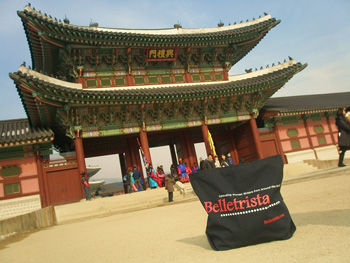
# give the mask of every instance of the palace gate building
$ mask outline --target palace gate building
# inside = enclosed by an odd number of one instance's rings
[[[308,66],[292,59],[258,70],[246,70],[246,74],[232,76],[228,74],[229,70],[253,49],[271,29],[281,22],[268,15],[242,23],[211,28],[185,29],[178,25],[171,29],[141,30],[102,28],[93,23],[89,27],[72,25],[67,19],[61,22],[37,11],[29,5],[17,13],[23,24],[32,60],[32,66],[22,64],[16,72],[10,73],[17,89],[28,119],[3,121],[1,127],[3,133],[0,144],[0,200],[7,200],[37,194],[42,206],[78,201],[82,198],[80,175],[86,169],[85,158],[118,153],[123,175],[134,163],[142,171],[137,137],[150,163],[152,161],[149,148],[168,145],[174,164],[180,156],[189,166],[198,161],[194,143],[205,142],[207,154],[211,152],[208,136],[209,130],[213,138],[217,154],[231,154],[236,165],[241,158],[248,162],[276,154],[284,154],[287,143],[281,141],[273,125],[282,119],[280,112],[265,110],[260,120],[266,128],[259,133],[256,119],[267,100],[296,74]],[[47,159],[52,145],[66,157],[63,163],[55,163]],[[24,172],[27,167],[33,167],[30,173]],[[271,137],[275,147],[270,145]]]

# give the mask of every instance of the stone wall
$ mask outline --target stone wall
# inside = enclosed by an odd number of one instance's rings
[[[41,202],[40,195],[30,195],[32,196],[21,197],[10,199],[0,201],[0,220],[6,219],[9,218],[28,213],[41,209]]]
[[[0,220],[0,240],[12,235],[32,230],[46,227],[55,225],[57,222],[56,216],[54,208],[51,206],[33,212],[18,216],[2,220]]]

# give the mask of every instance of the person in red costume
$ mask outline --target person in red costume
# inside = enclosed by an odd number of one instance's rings
[[[147,175],[149,176],[149,183],[151,188],[156,188],[158,185],[159,187],[161,186],[161,182],[158,177],[156,170],[153,167],[151,163],[147,165],[146,166]]]
[[[182,158],[179,158],[179,163],[177,167],[177,171],[179,176],[180,182],[185,183],[185,182],[189,182],[188,174],[187,173],[186,166],[187,165],[183,164]]]

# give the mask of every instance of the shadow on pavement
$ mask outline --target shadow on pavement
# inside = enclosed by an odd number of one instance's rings
[[[293,214],[291,216],[297,227],[299,226],[314,225],[337,226],[342,226],[349,227],[350,225],[350,209],[345,209],[343,210],[339,210],[319,211],[309,212],[305,213]]]
[[[182,239],[176,241],[178,242],[185,243],[185,244],[197,246],[207,250],[213,250],[210,245],[205,234],[203,235],[198,236]]]

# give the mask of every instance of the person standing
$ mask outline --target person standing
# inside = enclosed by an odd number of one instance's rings
[[[185,183],[185,182],[189,182],[188,175],[186,169],[186,165],[183,163],[182,158],[179,158],[179,163],[177,167],[177,171],[179,176],[180,182]]]
[[[228,167],[229,165],[226,159],[226,157],[223,153],[221,156],[222,159],[220,165],[221,163],[221,167]]]
[[[348,123],[350,124],[350,107],[347,107],[345,110],[345,117]]]
[[[215,168],[215,163],[214,161],[211,152],[210,154],[209,152],[208,157],[204,162],[204,165],[203,166],[204,170],[207,170]]]
[[[338,128],[338,144],[340,152],[338,164],[338,167],[344,167],[345,165],[343,162],[346,150],[350,150],[350,125],[347,121],[345,115],[345,111],[342,107],[337,110],[336,117],[336,125]]]
[[[174,164],[171,164],[170,168],[170,172],[175,181],[178,181],[179,179],[179,177],[176,169]]]
[[[205,170],[205,160],[201,159],[203,158],[201,156],[199,159],[200,163],[199,161],[200,165],[200,170]]]
[[[132,183],[131,178],[132,172],[130,168],[129,168],[127,173],[124,177],[124,178],[126,182],[127,188],[127,192],[130,193],[132,192]]]
[[[215,168],[220,168],[221,166],[219,159],[219,157],[217,156],[215,156],[215,162],[214,160],[215,164]]]
[[[142,191],[144,190],[140,180],[141,176],[141,175],[140,171],[136,168],[136,165],[134,165],[133,168],[133,175],[135,183],[136,188],[139,188],[141,192]]]
[[[160,187],[164,187],[165,185],[165,181],[164,183],[165,178],[164,169],[163,170],[163,165],[159,165],[161,166],[157,167],[157,174],[160,181],[161,185]]]
[[[91,194],[90,190],[90,186],[88,182],[85,177],[85,173],[84,170],[81,174],[82,178],[82,182],[84,194],[86,199],[86,201],[90,201],[92,197]]]
[[[134,192],[138,192],[138,191],[135,185],[135,181],[133,175],[133,173],[131,169],[128,170],[130,170],[129,174],[130,172],[131,185],[132,189]]]
[[[194,173],[198,171],[199,171],[199,167],[198,167],[197,163],[194,163],[192,169],[191,168],[192,172],[193,173]]]
[[[227,162],[229,165],[230,166],[234,165],[233,159],[230,152],[229,154],[228,152],[227,157],[228,155],[227,160]]]
[[[151,189],[157,188],[158,186],[158,180],[159,182],[157,175],[157,174],[151,163],[146,165],[146,169],[149,181],[149,185]]]
[[[165,176],[165,187],[168,192],[168,202],[173,202],[173,196],[175,180],[171,173]]]

